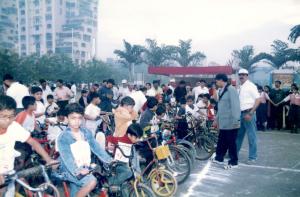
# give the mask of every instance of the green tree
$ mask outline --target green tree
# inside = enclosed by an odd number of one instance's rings
[[[237,60],[239,68],[240,67],[249,70],[251,69],[253,54],[254,56],[254,49],[252,45],[247,45],[242,48],[243,49],[237,50],[233,50],[232,55],[235,60]]]
[[[146,39],[146,46],[144,49],[142,57],[143,57],[143,61],[148,65],[153,66],[159,66],[164,65],[165,62],[166,64],[166,61],[170,60],[170,57],[173,52],[174,54],[174,51],[172,47],[164,45],[158,46],[157,41],[154,39]]]
[[[172,59],[179,63],[180,66],[186,67],[190,66],[199,65],[206,57],[203,53],[199,52],[192,53],[191,50],[191,46],[192,40],[190,39],[186,41],[180,40],[179,41],[179,46],[171,47],[170,51],[171,50],[173,50],[171,55],[170,59]]]
[[[288,38],[289,38],[289,40],[293,43],[297,42],[296,41],[300,36],[300,24],[298,25],[296,25],[292,28]]]
[[[16,71],[16,66],[18,65],[19,59],[17,54],[13,52],[6,49],[1,49],[0,52],[0,76],[2,80],[3,75],[8,73],[14,75],[15,75]]]
[[[115,50],[114,53],[121,59],[119,60],[122,65],[129,69],[129,80],[132,81],[134,80],[134,66],[140,64],[142,61],[141,55],[144,50],[142,46],[138,45],[133,45],[128,42],[125,40],[123,40],[125,49],[123,51],[121,50]]]

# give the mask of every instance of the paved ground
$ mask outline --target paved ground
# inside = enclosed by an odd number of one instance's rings
[[[245,138],[244,144],[240,154],[240,165],[236,169],[225,170],[216,164],[214,164],[209,161],[202,162],[198,161],[188,180],[186,182],[179,186],[176,196],[181,197],[238,197],[242,196],[269,197],[300,197],[300,134],[292,134],[284,132],[258,132],[258,160],[256,164],[251,166],[244,164],[248,157],[248,149],[247,138]]]

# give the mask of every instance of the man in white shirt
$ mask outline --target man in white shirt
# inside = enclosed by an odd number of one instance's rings
[[[257,158],[256,127],[256,116],[255,112],[260,103],[260,97],[259,93],[255,84],[248,80],[248,71],[245,69],[240,69],[238,74],[241,85],[239,90],[239,94],[241,113],[241,125],[237,138],[237,152],[239,152],[240,151],[245,134],[247,133],[249,145],[249,154],[248,161],[247,163],[251,165],[251,164],[255,163]]]
[[[16,101],[17,105],[16,113],[18,113],[22,111],[23,109],[22,101],[23,97],[28,96],[29,96],[29,92],[28,88],[24,85],[23,85],[18,82],[14,81],[13,76],[6,74],[3,78],[3,82],[8,88],[6,92],[6,96],[7,95],[11,97]]]
[[[123,100],[121,99],[127,96],[129,96],[130,92],[129,88],[128,87],[128,83],[126,79],[123,79],[122,81],[122,85],[119,89],[119,100]]]
[[[145,87],[141,87],[139,91],[136,91],[132,93],[129,95],[135,102],[134,111],[138,113],[141,112],[142,112],[142,108],[146,102],[147,100],[146,95],[145,97],[147,90]]]
[[[72,86],[71,85],[71,90],[73,94],[73,96],[70,100],[70,103],[75,103],[76,102],[77,94],[77,88],[74,82],[71,82]]]
[[[42,96],[43,101],[45,105],[49,104],[47,102],[47,96],[49,95],[53,95],[53,93],[51,89],[47,84],[46,80],[42,79],[40,79],[39,82],[40,82],[40,86],[39,86],[42,90],[43,91]]]
[[[206,82],[203,80],[201,80],[196,83],[196,87],[193,88],[192,93],[194,94],[195,98],[195,102],[197,102],[198,96],[202,94],[209,94],[209,91],[207,87],[206,86]]]

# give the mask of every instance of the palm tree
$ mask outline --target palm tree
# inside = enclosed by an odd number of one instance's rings
[[[129,69],[129,80],[132,81],[134,80],[134,66],[141,63],[142,61],[141,55],[144,50],[142,46],[138,45],[132,45],[128,42],[125,40],[123,40],[125,49],[124,51],[120,50],[115,50],[114,52],[120,59],[119,61],[121,64]]]
[[[289,40],[293,43],[295,43],[298,37],[300,37],[300,24],[298,25],[297,25],[292,28],[288,38],[289,38]]]
[[[206,57],[203,53],[199,52],[192,53],[191,50],[191,44],[192,40],[190,39],[186,41],[180,40],[179,41],[179,46],[171,47],[171,51],[172,50],[175,52],[169,57],[179,63],[180,66],[187,67],[192,65],[196,65],[201,63]]]
[[[249,70],[251,69],[252,62],[254,51],[254,49],[252,45],[247,45],[242,48],[243,49],[237,50],[233,50],[232,54],[233,58],[237,60],[239,68],[240,67]]]
[[[260,53],[254,57],[253,58],[250,62],[250,65],[252,65],[264,59],[269,61],[274,68],[278,69],[288,61],[294,61],[296,53],[295,49],[290,49],[287,43],[280,40],[275,40],[271,46],[272,47],[272,51],[271,54],[265,53]]]
[[[147,64],[151,66],[160,66],[164,64],[168,60],[169,60],[171,55],[174,51],[172,47],[164,45],[158,46],[157,41],[153,39],[146,39],[147,46],[144,49],[143,57],[143,61]]]

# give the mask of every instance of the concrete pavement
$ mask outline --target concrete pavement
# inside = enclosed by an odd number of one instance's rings
[[[243,146],[239,158],[240,165],[237,168],[226,170],[222,167],[209,161],[197,161],[189,179],[186,182],[179,186],[176,196],[181,197],[237,197],[244,196],[267,197],[300,197],[300,134],[292,134],[285,132],[257,132],[258,142],[258,159],[255,165],[249,165],[245,164],[248,157],[248,148],[247,137],[245,137]]]

